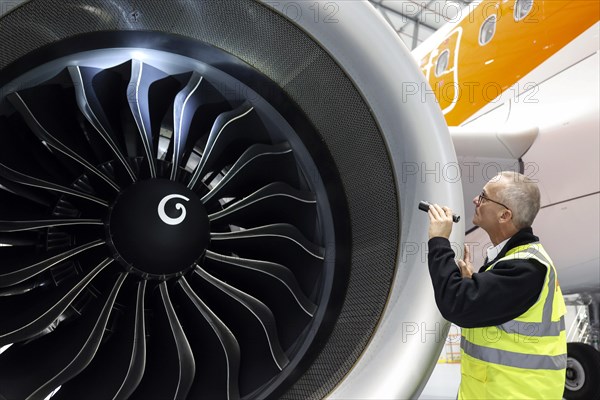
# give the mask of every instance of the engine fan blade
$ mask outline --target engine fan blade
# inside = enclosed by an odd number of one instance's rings
[[[185,148],[189,133],[189,129],[196,111],[201,104],[201,86],[204,78],[198,73],[194,72],[185,88],[177,94],[174,101],[173,108],[174,134],[173,132],[173,152],[170,179],[176,180],[180,162]]]
[[[99,346],[115,301],[126,275],[120,274],[112,279],[103,295],[95,301],[89,312],[78,318],[72,323],[59,328],[62,335],[47,335],[35,341],[11,347],[12,352],[0,360],[0,367],[2,383],[0,392],[7,397],[32,400],[45,398],[58,386],[80,373],[94,357]],[[7,367],[13,367],[10,371]]]
[[[55,219],[53,220],[43,220],[21,221],[6,221],[0,220],[0,232],[15,232],[32,230],[51,227],[78,225],[103,225],[103,221],[99,219]]]
[[[112,332],[109,338],[103,342],[96,355],[88,367],[73,379],[63,384],[60,390],[52,398],[56,400],[69,400],[79,398],[85,398],[89,400],[127,399],[137,387],[143,376],[145,368],[146,352],[146,336],[144,304],[147,281],[142,280],[136,284],[138,290],[128,293],[122,290],[117,303],[125,296],[124,303],[125,314],[116,320],[116,332]],[[97,376],[102,376],[104,380],[99,380]]]
[[[86,368],[95,356],[105,331],[106,326],[117,296],[121,287],[127,276],[125,273],[121,273],[114,285],[101,311],[97,316],[91,332],[88,333],[87,339],[74,358],[49,380],[32,392],[27,398],[28,400],[46,396],[52,392],[54,388],[61,385],[77,375]]]
[[[93,248],[104,244],[104,240],[96,240],[69,250],[57,255],[45,258],[38,261],[31,262],[26,265],[20,265],[8,267],[3,266],[3,271],[0,275],[0,288],[6,287],[20,283],[35,276],[45,271],[53,266],[65,261],[74,256]]]
[[[64,144],[50,133],[45,128],[38,120],[24,99],[17,92],[7,95],[7,98],[23,117],[25,121],[30,128],[43,143],[49,146],[75,161],[88,170],[100,178],[115,190],[120,192],[120,187],[110,178],[74,150]]]
[[[0,329],[0,346],[30,338],[42,331],[56,320],[96,276],[114,260],[107,258],[86,275],[71,289],[58,300],[53,302],[49,301],[40,303],[35,311],[30,311],[27,315],[13,316],[13,318],[3,318],[3,325]],[[15,296],[4,298],[8,301],[15,300]]]
[[[188,185],[189,189],[194,189],[203,177],[214,165],[228,147],[237,140],[251,141],[255,143],[260,142],[262,138],[261,135],[264,129],[253,107],[247,102],[236,109],[228,112],[222,113],[216,120],[210,132],[208,140],[200,161],[193,173]],[[234,152],[230,152],[229,156],[235,156]]]
[[[166,282],[161,282],[158,286],[157,291],[154,295],[154,303],[155,318],[149,330],[150,334],[147,352],[148,356],[145,374],[136,390],[132,395],[131,399],[165,398],[174,399],[185,399],[193,383],[195,374],[195,360],[187,338],[180,323],[169,294]]]
[[[289,361],[279,342],[275,321],[271,312],[264,304],[249,295],[218,279],[209,274],[199,266],[196,266],[195,273],[214,286],[247,308],[258,320],[262,326],[270,348],[273,359],[277,365],[281,371],[289,362]]]
[[[324,249],[310,242],[300,233],[298,229],[288,224],[274,224],[255,228],[225,233],[211,233],[211,250],[223,254],[234,253],[241,257],[279,263],[291,269],[305,293],[312,293],[312,285],[320,274],[324,258]]]
[[[154,179],[157,175],[156,166],[156,158],[153,150],[154,146],[152,124],[150,113],[149,94],[151,85],[155,82],[165,78],[169,75],[138,60],[132,60],[131,65],[131,80],[129,84],[127,92],[130,109],[136,123],[150,172],[150,177]]]
[[[105,201],[96,197],[59,185],[29,176],[26,175],[12,169],[0,163],[0,174],[1,176],[14,182],[29,186],[62,193],[67,195],[74,196],[91,201],[104,207],[108,207],[108,203]]]
[[[207,194],[203,196],[202,201],[207,203],[214,199],[226,197],[239,197],[248,195],[254,191],[270,183],[278,181],[286,182],[294,186],[298,185],[297,171],[293,154],[288,145],[284,143],[275,146],[271,145],[256,144],[247,149],[220,180],[213,186]]]
[[[225,392],[228,400],[236,400],[240,398],[238,382],[240,363],[240,349],[239,344],[232,332],[201,299],[194,291],[184,277],[178,280],[178,284],[184,293],[188,301],[192,303],[194,308],[195,313],[200,313],[202,318],[210,327],[214,335],[218,338],[225,361],[225,373],[219,374],[220,371],[215,370],[215,361],[205,360],[204,363],[209,370],[206,372],[217,375],[211,380],[204,380],[198,388],[198,392],[209,397],[213,394],[215,395]],[[204,339],[203,344],[208,340]],[[201,376],[197,378],[205,378]],[[224,389],[220,388],[224,385]]]
[[[302,291],[293,273],[287,268],[280,264],[270,262],[227,256],[215,253],[211,251],[207,251],[206,260],[216,263],[224,274],[229,270],[235,271],[241,269],[249,270],[255,273],[254,275],[260,275],[275,280],[285,288],[293,297],[299,307],[309,316],[313,316],[316,311],[317,307]]]
[[[125,169],[132,182],[137,182],[137,177],[114,138],[115,136],[108,120],[97,97],[94,92],[92,81],[99,69],[75,66],[69,66],[68,70],[72,78],[74,87],[76,92],[77,103],[82,113],[108,145],[113,153]]]
[[[307,238],[315,234],[316,204],[315,196],[310,192],[296,190],[285,183],[277,182],[264,187],[244,198],[232,204],[228,204],[224,210],[208,215],[213,227],[232,224],[246,228],[255,227],[262,224],[287,223],[297,227]]]

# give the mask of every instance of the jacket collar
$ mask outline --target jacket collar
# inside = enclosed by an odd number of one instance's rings
[[[531,227],[527,227],[520,230],[508,240],[508,241],[498,254],[493,260],[489,260],[480,268],[480,272],[484,271],[487,267],[506,255],[507,252],[513,248],[535,242],[539,241],[539,238],[533,234],[533,231]]]

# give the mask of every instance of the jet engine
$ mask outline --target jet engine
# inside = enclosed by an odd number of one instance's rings
[[[445,122],[416,65],[398,38],[366,1],[219,1],[31,0],[1,11],[0,26],[0,399],[105,399],[406,398],[419,396],[435,364],[449,328],[436,309],[426,266],[427,216],[416,208],[421,199],[448,205],[463,215],[460,181],[444,173],[457,162]],[[451,238],[459,252],[463,234]],[[465,232],[461,222],[454,231]]]

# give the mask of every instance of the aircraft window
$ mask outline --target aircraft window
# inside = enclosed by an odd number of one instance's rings
[[[496,30],[496,22],[497,20],[496,15],[492,15],[485,20],[482,25],[480,31],[479,40],[479,44],[483,46],[490,42],[494,35]]]
[[[514,17],[515,21],[519,21],[525,18],[531,11],[533,7],[533,1],[535,0],[516,0],[515,2],[514,13]]]
[[[444,50],[437,59],[435,71],[435,75],[438,77],[446,71],[448,66],[449,60],[449,50]]]

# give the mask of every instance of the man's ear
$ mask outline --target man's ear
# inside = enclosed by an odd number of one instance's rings
[[[508,209],[504,209],[500,215],[500,221],[503,222],[508,222],[512,220],[512,211]]]

